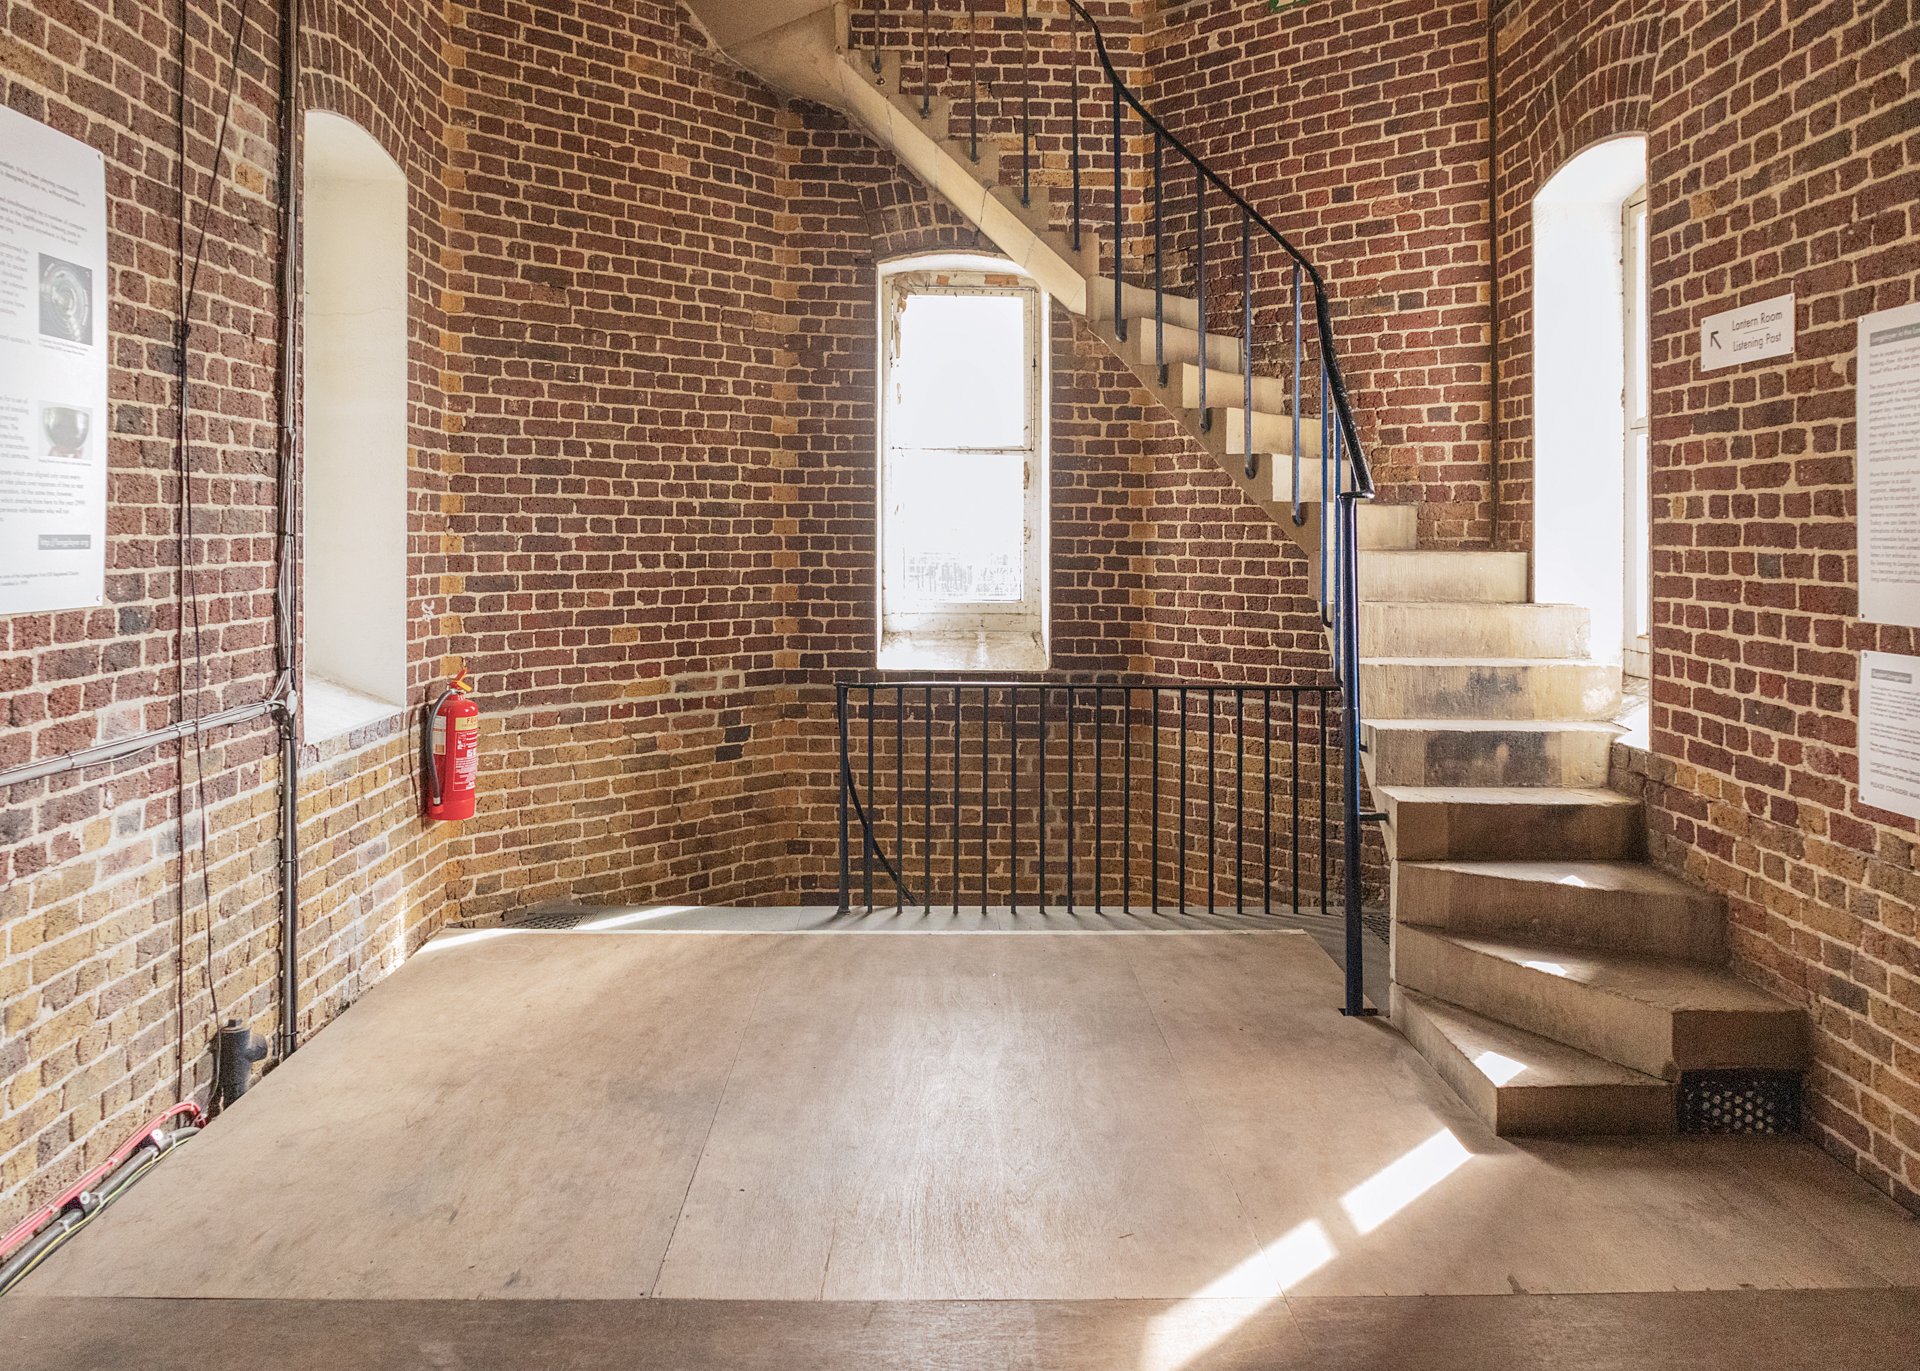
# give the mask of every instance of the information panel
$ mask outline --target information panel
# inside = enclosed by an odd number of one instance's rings
[[[1860,798],[1863,804],[1920,819],[1920,658],[1875,652],[1862,653],[1860,676]]]
[[[1857,452],[1858,526],[1862,619],[1879,623],[1920,627],[1920,303],[1862,317],[1858,323],[1857,390]]]
[[[103,604],[105,567],[108,359],[107,211],[104,160],[93,148],[13,111],[0,107],[0,615]]]

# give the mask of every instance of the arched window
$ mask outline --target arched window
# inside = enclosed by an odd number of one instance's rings
[[[1591,611],[1591,650],[1597,660],[1622,662],[1629,675],[1646,676],[1651,612],[1649,538],[1649,409],[1646,139],[1635,134],[1598,143],[1573,158],[1544,185],[1534,199],[1534,348],[1535,598],[1584,606]]]
[[[879,551],[880,665],[887,668],[954,670],[1039,670],[1047,665],[1048,589],[1047,520],[1047,300],[1032,279],[1003,259],[943,254],[888,263],[881,273]]]
[[[306,119],[304,205],[303,521],[301,583],[303,706],[307,741],[335,736],[404,708],[407,688],[406,559],[408,472],[408,187],[400,169],[369,134],[345,118],[314,111]]]

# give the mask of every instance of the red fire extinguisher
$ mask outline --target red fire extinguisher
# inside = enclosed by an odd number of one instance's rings
[[[454,821],[469,819],[475,814],[478,770],[479,707],[472,699],[467,675],[464,670],[429,707],[426,721],[427,751],[425,769],[428,789],[426,815],[431,820]]]

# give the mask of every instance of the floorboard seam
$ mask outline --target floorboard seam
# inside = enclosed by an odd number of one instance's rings
[[[1186,1071],[1174,1050],[1150,995],[1140,978],[1132,950],[1128,948],[1123,956],[1129,975],[1152,1022],[1180,1086],[1181,1095],[1196,1122],[1208,1157],[1220,1172],[1233,1196],[1252,1246],[1251,1257],[1259,1257],[1264,1251],[1266,1245],[1247,1200],[1221,1150],[1216,1146],[1209,1122],[1195,1100]],[[1275,1294],[1284,1296],[1284,1291],[1277,1288]]]
[[[654,1275],[647,1288],[649,1298],[655,1298],[681,1222],[684,1217],[689,1196],[700,1172],[715,1124],[732,1088],[739,1062],[753,1022],[758,1012],[766,979],[771,970],[770,964],[774,959],[770,954],[760,957],[761,966],[754,980],[751,1004],[746,1014],[741,1016],[739,1031],[722,1086],[718,1092],[693,1165],[689,1170],[681,1199]]]

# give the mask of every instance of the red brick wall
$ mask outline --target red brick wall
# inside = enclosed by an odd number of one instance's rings
[[[1490,333],[1485,21],[1484,0],[1356,0],[1275,14],[1237,0],[1196,0],[1164,11],[1145,37],[1149,101],[1163,122],[1303,250],[1329,280],[1340,350],[1365,444],[1385,501],[1420,504],[1420,538],[1430,546],[1480,546],[1490,537]],[[1238,230],[1220,205],[1210,212],[1209,289],[1230,307],[1237,305]],[[1255,293],[1264,318],[1289,305],[1277,263]]]
[[[1656,859],[1729,897],[1736,962],[1744,973],[1808,1009],[1817,1026],[1811,1126],[1823,1144],[1910,1207],[1920,1207],[1920,855],[1915,822],[1862,806],[1857,790],[1858,651],[1920,652],[1920,634],[1857,619],[1853,395],[1855,319],[1920,295],[1920,224],[1915,217],[1920,131],[1911,85],[1920,24],[1912,0],[1843,0],[1794,8],[1751,0],[1687,0],[1669,5],[1517,0],[1501,11],[1502,325],[1511,513],[1528,520],[1527,207],[1533,188],[1587,141],[1634,130],[1650,136],[1655,602],[1651,756],[1621,751],[1619,779],[1649,801]],[[1796,355],[1702,376],[1698,368],[1698,322],[1708,312],[1793,290],[1799,300]]]
[[[191,470],[198,513],[189,555],[204,625],[182,684],[178,460],[174,448],[178,166],[172,151],[178,72],[172,7],[49,3],[0,8],[0,101],[90,143],[105,155],[113,209],[109,296],[113,332],[108,608],[0,619],[0,766],[48,758],[194,714],[262,700],[273,687],[272,617],[276,354],[277,34],[250,5],[223,175],[211,177],[237,5],[221,7],[217,31],[199,6],[191,27],[188,171],[195,223],[208,229],[187,365],[195,387]],[[235,1016],[272,1031],[277,963],[278,753],[272,725],[260,722],[73,775],[14,787],[0,796],[0,1210],[14,1216],[69,1181],[161,1105],[207,1081],[206,1045],[217,1018]],[[301,792],[303,1033],[316,1029],[409,950],[442,918],[437,841],[413,821],[412,749],[402,736],[309,750]],[[359,119],[406,165],[415,186],[415,445],[431,454],[437,379],[431,299],[441,83],[431,60],[445,36],[436,15],[398,30],[383,6],[310,3],[308,101]],[[415,458],[415,488],[431,488],[430,460]]]

